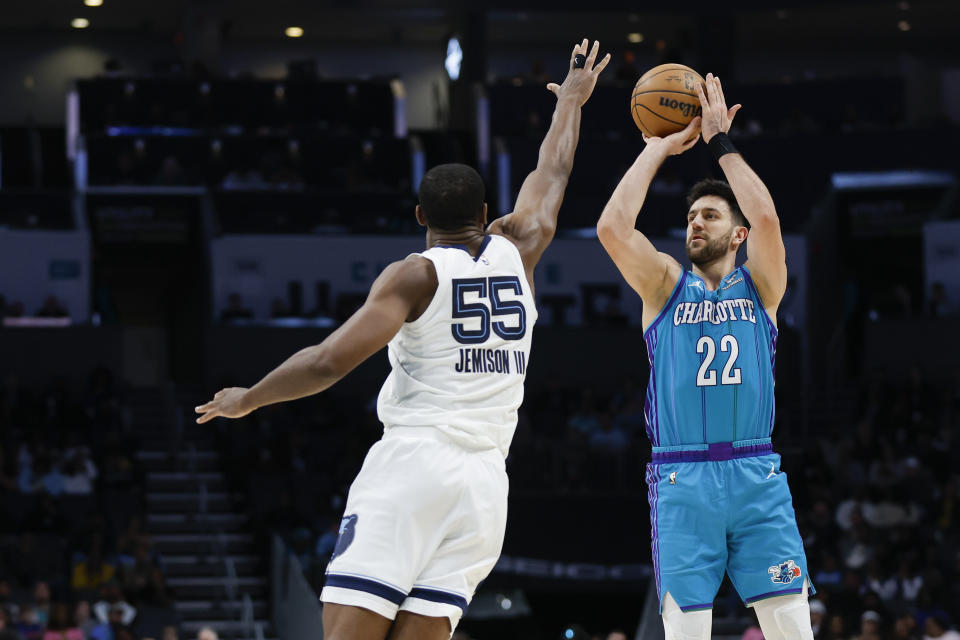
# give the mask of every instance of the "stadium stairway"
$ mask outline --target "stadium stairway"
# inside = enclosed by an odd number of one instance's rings
[[[242,505],[242,495],[230,492],[212,431],[196,427],[172,388],[132,393],[128,404],[132,424],[141,444],[135,458],[144,472],[146,512],[144,525],[162,559],[167,583],[175,599],[175,609],[181,620],[181,638],[195,638],[199,630],[206,626],[213,628],[221,638],[233,640],[270,640],[275,634],[269,619],[269,570],[264,549],[259,548]]]

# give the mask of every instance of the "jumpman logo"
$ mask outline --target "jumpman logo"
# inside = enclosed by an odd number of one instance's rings
[[[765,479],[769,479],[777,475],[775,468],[775,463],[772,463],[770,472]]]
[[[677,472],[673,472],[672,471],[669,477],[669,482],[672,486],[676,484],[676,480]]]

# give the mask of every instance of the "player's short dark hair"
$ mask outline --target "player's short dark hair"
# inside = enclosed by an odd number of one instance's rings
[[[710,195],[718,196],[725,200],[729,206],[733,217],[734,223],[749,229],[750,225],[739,206],[733,191],[729,184],[721,180],[707,178],[697,182],[691,189],[688,194],[686,199],[688,210],[699,198]]]
[[[455,230],[476,222],[481,218],[485,195],[485,188],[481,176],[470,166],[457,163],[440,164],[426,172],[419,187],[419,203],[429,227],[442,230]]]

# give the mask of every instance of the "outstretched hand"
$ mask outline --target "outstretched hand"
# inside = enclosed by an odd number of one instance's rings
[[[252,412],[253,408],[246,407],[244,403],[246,388],[235,387],[223,389],[215,394],[212,400],[202,405],[195,407],[195,412],[201,414],[195,422],[202,424],[216,417],[235,418],[243,417]]]
[[[702,132],[704,141],[709,143],[710,139],[718,133],[728,133],[735,116],[742,106],[737,104],[728,109],[726,105],[725,99],[719,78],[708,72],[703,85],[697,85],[697,89],[702,108]]]
[[[580,107],[584,105],[592,94],[595,87],[598,76],[607,65],[612,56],[608,53],[600,62],[595,64],[599,49],[599,42],[595,41],[588,55],[587,53],[589,40],[585,38],[581,43],[575,46],[571,55],[568,73],[562,84],[550,83],[546,87],[560,99],[567,96],[575,97]],[[575,68],[575,59],[578,54],[586,56],[584,68]]]
[[[678,155],[692,148],[698,142],[700,135],[699,130],[701,126],[701,117],[697,116],[690,121],[685,129],[664,137],[650,136],[643,134],[643,138],[648,147],[662,148],[666,153],[666,155]]]

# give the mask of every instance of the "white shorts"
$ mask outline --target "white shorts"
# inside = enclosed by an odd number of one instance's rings
[[[361,470],[350,489],[336,547],[327,569],[326,583],[319,598],[324,602],[362,607],[393,620],[399,609],[430,617],[448,617],[453,631],[479,584],[490,572],[501,554],[506,522],[508,483],[503,456],[500,450],[470,451],[449,442],[439,431],[428,427],[394,427],[369,450]]]

